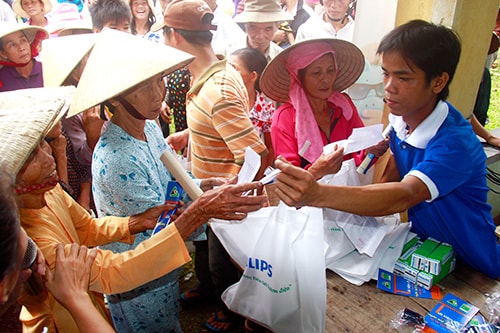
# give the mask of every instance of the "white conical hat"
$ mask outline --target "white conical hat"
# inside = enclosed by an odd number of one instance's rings
[[[62,37],[52,38],[44,41],[42,45],[43,49],[41,56],[44,82],[44,86],[49,87],[54,87],[61,86],[85,55],[91,50],[95,43],[97,36],[92,33],[88,34],[71,35]]]
[[[74,86],[67,86],[69,87],[24,89],[0,93],[0,167],[4,171],[15,177],[37,144],[48,132],[52,127],[65,113],[68,109],[72,98],[76,90]]]
[[[77,114],[120,94],[130,88],[160,73],[166,75],[177,69],[187,65],[194,59],[192,55],[168,46],[152,42],[127,33],[113,30],[107,30],[100,33],[87,61],[86,65],[79,82],[76,94],[67,117]]]

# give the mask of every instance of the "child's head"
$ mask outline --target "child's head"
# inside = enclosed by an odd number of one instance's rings
[[[132,14],[129,5],[124,0],[97,0],[90,8],[90,12],[93,28],[95,32],[101,32],[105,27],[130,33],[130,25],[132,18]]]
[[[137,23],[142,19],[147,20],[147,26],[149,30],[156,21],[154,10],[155,8],[152,0],[128,0],[129,5],[132,13],[133,18],[131,24],[131,33],[135,35],[137,34]]]
[[[382,40],[377,50],[378,55],[388,52],[397,52],[405,59],[410,67],[416,66],[425,72],[427,83],[430,84],[431,80],[444,73],[448,73],[449,79],[447,84],[438,95],[438,100],[444,100],[448,97],[449,91],[449,85],[452,80],[460,57],[461,49],[461,44],[458,35],[452,30],[444,26],[431,23],[421,20],[413,20],[397,27],[386,35]]]

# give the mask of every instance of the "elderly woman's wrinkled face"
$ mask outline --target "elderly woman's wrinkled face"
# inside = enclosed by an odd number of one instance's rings
[[[21,64],[25,64],[31,61],[32,58],[31,53],[31,49],[29,41],[25,34],[21,31],[17,31],[2,37],[2,47],[0,51],[0,56],[11,61],[12,62]]]
[[[56,170],[56,164],[54,158],[53,158],[51,149],[49,145],[44,139],[40,142],[27,160],[18,174],[16,180],[16,187],[20,187],[48,183],[53,182],[57,182],[58,178]]]
[[[316,60],[306,67],[301,78],[303,87],[307,95],[314,98],[327,99],[332,94],[334,85],[337,75],[337,71],[333,55],[329,54],[326,54]]]
[[[155,119],[159,116],[162,104],[164,100],[166,91],[165,83],[161,74],[159,74],[141,83],[124,93],[123,96],[131,105],[135,107],[138,112],[147,119]]]

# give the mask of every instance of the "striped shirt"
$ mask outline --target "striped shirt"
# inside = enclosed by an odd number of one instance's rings
[[[230,177],[238,173],[244,161],[245,147],[250,147],[256,152],[262,155],[267,153],[266,147],[259,137],[249,118],[249,105],[247,92],[238,72],[223,59],[211,65],[192,86],[187,95],[187,120],[189,131],[191,155],[191,165],[193,175],[198,178],[219,177]]]

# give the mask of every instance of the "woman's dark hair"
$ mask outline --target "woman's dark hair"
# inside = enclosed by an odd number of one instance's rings
[[[406,60],[409,66],[415,65],[425,72],[427,84],[430,84],[431,80],[445,72],[449,74],[449,81],[445,87],[438,96],[438,99],[445,100],[449,94],[449,85],[452,80],[460,57],[461,49],[461,45],[459,37],[453,30],[441,25],[438,25],[421,20],[412,20],[394,29],[383,38],[377,50],[377,54],[395,51],[400,53]]]
[[[212,41],[213,36],[211,32],[209,31],[191,31],[174,28],[176,32],[183,36],[186,41],[192,44],[199,45],[206,45],[211,43]],[[163,26],[163,31],[165,35],[170,35],[171,32],[173,28],[165,26],[164,28]]]
[[[149,5],[149,1],[147,1],[148,6],[149,8],[148,21],[147,25],[148,31],[151,29],[152,25],[156,22],[156,18],[153,12],[154,8],[151,8]],[[131,29],[131,33],[134,35],[138,34],[137,33],[135,19],[133,16],[133,12],[132,15],[132,19],[130,27]],[[131,0],[129,5],[132,12],[132,1],[134,0]]]
[[[132,18],[132,14],[130,8],[126,2],[122,0],[98,0],[89,9],[92,22],[93,28],[97,30],[102,30],[105,24],[111,22],[115,23],[119,23],[125,21],[131,22]]]
[[[4,173],[0,172],[0,281],[4,279],[7,274],[15,267],[17,259],[19,256],[19,240],[20,228],[17,207],[14,196],[13,183],[13,179]]]
[[[255,71],[259,75],[255,83],[255,89],[261,93],[260,84],[259,86],[260,77],[265,68],[267,64],[267,60],[263,53],[257,49],[253,48],[243,48],[235,51],[230,55],[234,56],[238,56],[242,61],[245,65],[247,69],[251,72]]]

